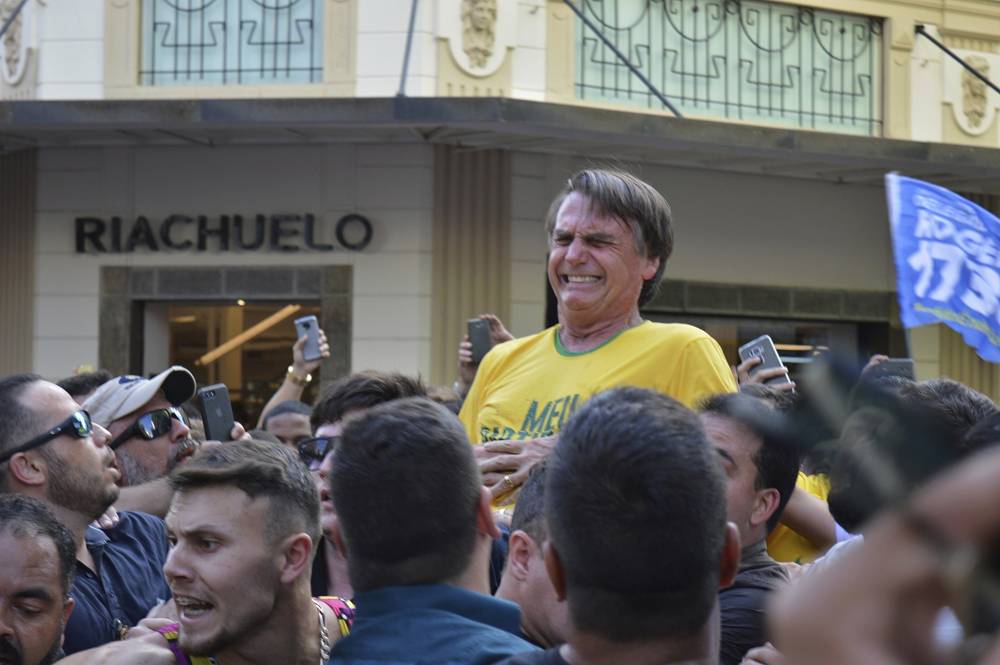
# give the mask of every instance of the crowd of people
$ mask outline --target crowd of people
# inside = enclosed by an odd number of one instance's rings
[[[418,377],[363,371],[330,382],[311,406],[298,400],[320,360],[306,361],[298,340],[287,376],[250,431],[235,423],[227,441],[206,441],[194,399],[196,379],[177,365],[149,378],[95,372],[54,383],[30,373],[0,379],[0,665],[299,665],[330,664],[547,665],[999,663],[996,545],[1000,520],[1000,412],[990,398],[950,379],[916,380],[874,372],[882,357],[857,374],[831,365],[820,389],[766,383],[786,370],[753,371],[756,359],[730,369],[718,343],[697,327],[644,321],[639,310],[655,296],[673,248],[670,207],[654,188],[624,171],[585,170],[572,177],[547,212],[548,276],[558,304],[559,325],[516,340],[497,317],[486,314],[494,347],[476,364],[468,339],[458,349],[460,372],[454,391],[429,387]]]

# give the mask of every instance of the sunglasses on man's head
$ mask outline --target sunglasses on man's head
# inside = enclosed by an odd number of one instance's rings
[[[81,409],[70,415],[67,419],[48,431],[0,455],[0,463],[5,462],[15,455],[40,446],[65,433],[71,434],[77,438],[85,438],[91,435],[93,430],[91,418],[88,412]]]
[[[183,414],[177,407],[170,407],[155,410],[142,414],[136,421],[114,439],[109,445],[113,451],[133,437],[138,436],[146,440],[152,440],[171,432],[173,425],[173,419],[186,424]]]
[[[296,445],[302,462],[307,465],[310,470],[316,470],[321,466],[325,455],[338,444],[341,439],[337,436],[332,437],[317,437],[303,440]]]

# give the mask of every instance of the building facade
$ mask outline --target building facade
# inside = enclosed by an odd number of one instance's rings
[[[951,375],[1000,397],[1000,374],[938,325],[903,333],[898,322],[883,176],[893,170],[939,182],[996,210],[1000,184],[999,97],[916,30],[918,25],[987,77],[1000,78],[1000,4],[989,0],[595,0],[143,0],[29,1],[0,41],[0,309],[9,323],[0,347],[0,368],[64,377],[82,365],[144,373],[200,355],[181,328],[213,308],[203,345],[210,348],[290,301],[317,312],[335,350],[323,378],[367,368],[400,370],[450,385],[466,318],[494,311],[520,336],[552,322],[547,299],[543,221],[550,201],[576,168],[608,164],[631,169],[662,191],[674,208],[676,243],[661,294],[645,313],[652,319],[692,321],[713,333],[732,357],[738,344],[769,331],[790,353],[828,346],[847,353],[913,354],[921,376]],[[246,384],[257,355],[207,368],[203,378]],[[264,337],[255,348],[264,355],[285,342]],[[18,2],[0,0],[0,17],[9,16]]]

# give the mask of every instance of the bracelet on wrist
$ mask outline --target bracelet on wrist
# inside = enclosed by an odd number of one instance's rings
[[[287,370],[286,379],[296,385],[303,387],[307,386],[312,380],[312,374],[307,373],[305,377],[300,377],[294,372],[294,368],[290,365]]]

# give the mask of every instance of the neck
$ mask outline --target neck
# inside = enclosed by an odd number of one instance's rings
[[[346,599],[353,598],[353,589],[350,583],[346,559],[331,540],[327,539],[323,549],[328,579],[327,594]]]
[[[700,634],[686,638],[663,638],[632,642],[618,642],[590,634],[579,633],[574,630],[571,634],[569,642],[561,647],[561,655],[571,665],[617,665],[624,662],[633,665],[714,665],[718,662],[717,649],[713,649],[709,631],[705,630]]]
[[[71,531],[77,545],[76,558],[89,568],[93,570],[94,566],[92,557],[86,547],[85,536],[87,527],[92,521],[81,514],[53,504],[51,502],[45,501],[47,505],[55,515],[57,519]]]
[[[293,665],[316,665],[320,660],[320,643],[319,622],[316,608],[311,598],[308,581],[300,579],[287,595],[279,598],[268,620],[246,639],[216,654],[215,659],[218,665],[264,665],[278,662]]]
[[[474,592],[490,595],[489,572],[489,557],[492,544],[492,540],[484,534],[478,534],[475,549],[469,563],[464,571],[456,577],[448,581],[448,584]]]
[[[554,646],[559,642],[554,642],[546,637],[534,624],[529,614],[525,609],[533,600],[525,597],[525,590],[520,582],[513,580],[514,576],[505,569],[501,578],[500,584],[494,596],[499,599],[510,601],[521,608],[521,629],[525,637],[533,643],[547,649]]]
[[[622,331],[640,324],[642,320],[637,306],[616,317],[599,321],[594,321],[576,316],[560,308],[559,313],[559,327],[560,340],[566,349],[573,352],[584,352],[592,350],[603,344]]]

